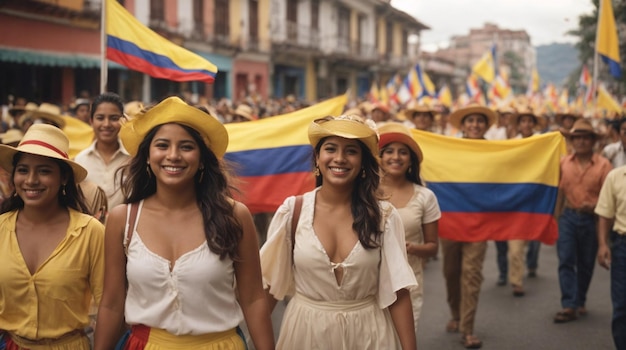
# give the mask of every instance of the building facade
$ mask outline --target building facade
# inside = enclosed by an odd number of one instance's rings
[[[280,98],[290,95],[303,100],[312,101],[350,91],[358,97],[366,94],[372,81],[386,79],[393,74],[406,72],[417,60],[417,51],[409,49],[409,36],[417,37],[428,27],[409,15],[392,7],[388,1],[377,0],[122,0],[124,7],[141,22],[169,40],[202,56],[217,66],[218,72],[214,84],[195,82],[182,83],[153,78],[108,61],[107,90],[119,92],[125,100],[155,101],[172,94],[179,94],[194,100],[227,98],[237,101],[247,98],[265,99],[272,97]],[[33,101],[66,104],[81,95],[97,96],[100,85],[100,24],[102,0],[7,0],[0,3],[0,23],[4,24],[0,36],[0,96],[21,96]]]

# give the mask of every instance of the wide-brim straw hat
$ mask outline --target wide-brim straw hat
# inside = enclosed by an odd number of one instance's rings
[[[368,119],[369,125],[363,119],[356,115],[343,115],[338,117],[329,116],[324,118],[314,120],[309,126],[308,131],[308,137],[312,146],[315,148],[324,137],[336,136],[348,139],[356,139],[362,141],[367,147],[374,157],[378,157],[379,148],[378,147],[378,136],[375,125]]]
[[[2,144],[9,144],[19,142],[23,137],[24,136],[22,131],[18,129],[10,129],[5,132],[0,134],[0,139]]]
[[[401,112],[407,120],[412,120],[413,114],[421,112],[422,113],[429,113],[434,120],[435,113],[435,109],[432,107],[428,105],[415,101],[411,101],[403,111]]]
[[[514,116],[513,119],[514,124],[518,124],[521,117],[524,116],[533,116],[536,122],[535,129],[541,130],[547,126],[547,120],[543,116],[539,114],[534,112],[530,107],[521,107]]]
[[[32,102],[28,102],[25,106],[16,106],[9,108],[8,113],[11,115],[13,115],[13,113],[20,111],[26,112],[34,110],[36,110],[38,106],[36,103]]]
[[[477,114],[484,115],[487,119],[487,128],[496,123],[497,117],[494,111],[484,106],[477,104],[471,104],[469,105],[458,109],[449,115],[449,121],[455,128],[460,129],[462,120],[468,115]]]
[[[76,183],[81,182],[87,175],[87,170],[77,163],[69,159],[69,140],[62,130],[52,125],[44,124],[34,124],[28,130],[22,138],[17,147],[13,147],[5,145],[0,145],[0,166],[8,172],[12,173],[13,167],[13,161],[15,154],[19,152],[37,155],[62,160],[70,166],[73,172]]]
[[[420,164],[423,160],[423,154],[420,147],[412,136],[410,130],[401,123],[391,123],[387,123],[378,127],[378,131],[380,136],[379,147],[381,149],[393,142],[399,142],[407,146],[416,156]]]
[[[602,135],[597,132],[589,120],[581,118],[575,121],[571,129],[561,132],[568,138],[573,136],[582,135],[592,135],[597,138]]]
[[[253,111],[251,107],[245,104],[240,104],[236,109],[233,114],[241,116],[250,121],[254,120],[253,115]]]
[[[35,119],[44,119],[49,121],[55,124],[60,128],[64,128],[66,123],[61,114],[61,109],[56,105],[49,103],[43,103],[34,110],[28,112],[21,117],[19,123],[21,127],[25,121]]]
[[[120,131],[120,138],[127,151],[132,155],[136,155],[139,146],[150,130],[157,126],[170,123],[175,123],[188,126],[199,132],[208,148],[219,158],[223,157],[226,151],[228,144],[228,134],[226,128],[215,118],[197,108],[186,103],[177,97],[173,96],[165,99],[145,112],[137,115],[123,125]]]
[[[555,113],[554,119],[556,124],[561,125],[563,118],[568,117],[572,117],[575,121],[582,118],[582,114],[570,108],[562,108]]]

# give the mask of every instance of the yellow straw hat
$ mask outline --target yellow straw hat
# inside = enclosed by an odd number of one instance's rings
[[[399,123],[390,122],[383,125],[378,128],[380,135],[379,148],[381,149],[391,143],[395,142],[399,142],[406,145],[408,147],[414,152],[417,157],[419,162],[421,163],[423,159],[423,154],[418,144],[413,138],[409,129],[403,125]]]
[[[526,106],[518,107],[517,112],[513,118],[513,122],[517,125],[519,121],[522,116],[533,116],[536,122],[535,129],[541,130],[541,129],[545,128],[547,124],[547,120],[542,116],[534,112],[531,107]]]
[[[11,173],[13,169],[13,161],[15,154],[19,152],[43,156],[61,160],[68,164],[72,169],[76,183],[81,182],[87,175],[87,170],[77,163],[70,160],[68,155],[69,149],[69,140],[62,130],[52,125],[44,124],[33,124],[24,135],[17,147],[13,147],[5,145],[0,145],[0,166]]]
[[[9,144],[19,142],[23,137],[23,133],[21,130],[17,129],[9,129],[4,133],[0,134],[1,143],[4,144]]]
[[[222,158],[226,151],[228,144],[228,134],[226,128],[217,120],[213,117],[197,108],[186,103],[177,97],[173,96],[165,99],[145,112],[137,115],[123,125],[120,131],[120,138],[124,146],[129,153],[134,156],[137,152],[139,146],[149,131],[157,126],[170,123],[175,123],[188,126],[199,132],[208,148],[219,158]]]
[[[369,119],[367,124],[363,119],[356,115],[343,115],[338,117],[328,116],[324,118],[314,120],[309,126],[308,135],[311,145],[315,148],[323,138],[331,136],[336,136],[349,139],[357,139],[363,142],[371,152],[374,157],[377,157],[379,151],[378,144],[378,136],[375,125]]]
[[[449,117],[449,121],[455,128],[460,129],[462,121],[465,117],[469,115],[476,114],[484,115],[487,119],[487,129],[497,121],[497,118],[495,112],[488,108],[484,106],[480,105],[476,103],[473,103],[465,107],[460,108],[453,112]]]

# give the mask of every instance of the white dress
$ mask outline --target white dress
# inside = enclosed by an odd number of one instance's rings
[[[285,312],[276,349],[399,349],[400,345],[390,314],[387,308],[396,301],[396,292],[404,288],[408,289],[417,285],[413,272],[407,261],[405,246],[404,229],[398,212],[387,202],[379,202],[385,217],[381,248],[366,249],[358,242],[345,260],[336,264],[331,262],[313,228],[316,189],[304,195],[293,251],[295,264],[292,263],[291,222],[295,197],[288,197],[277,211],[269,228],[267,241],[261,250],[261,261],[264,283],[270,286],[270,293],[280,301],[287,295],[294,295]],[[341,284],[337,283],[334,272],[337,267],[344,269]]]
[[[441,215],[440,209],[436,198],[433,192],[427,188],[413,183],[413,195],[405,206],[397,209],[402,219],[406,236],[406,241],[418,244],[424,244],[424,237],[422,225],[434,222],[440,219]],[[419,287],[410,289],[413,311],[415,331],[417,335],[419,317],[423,303],[423,282],[422,259],[415,255],[409,255],[408,260],[410,265],[413,269]]]

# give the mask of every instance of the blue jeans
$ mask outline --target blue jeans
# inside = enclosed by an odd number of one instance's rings
[[[497,264],[499,272],[499,278],[506,280],[508,273],[508,259],[507,255],[508,251],[508,241],[494,241],[496,246],[497,254]]]
[[[611,297],[613,306],[612,333],[616,349],[621,350],[626,350],[626,235],[620,235],[612,231],[611,236],[612,247],[611,245],[611,264],[610,268],[611,280]]]
[[[539,250],[540,250],[541,242],[539,241],[533,240],[535,241],[528,241],[528,248],[527,252],[526,261],[527,269],[530,270],[536,270],[538,266]]]
[[[585,306],[587,292],[592,278],[598,247],[595,215],[577,212],[569,208],[565,208],[559,219],[558,227],[559,235],[557,242],[557,252],[559,260],[558,273],[561,292],[561,303],[563,308],[576,308]]]

